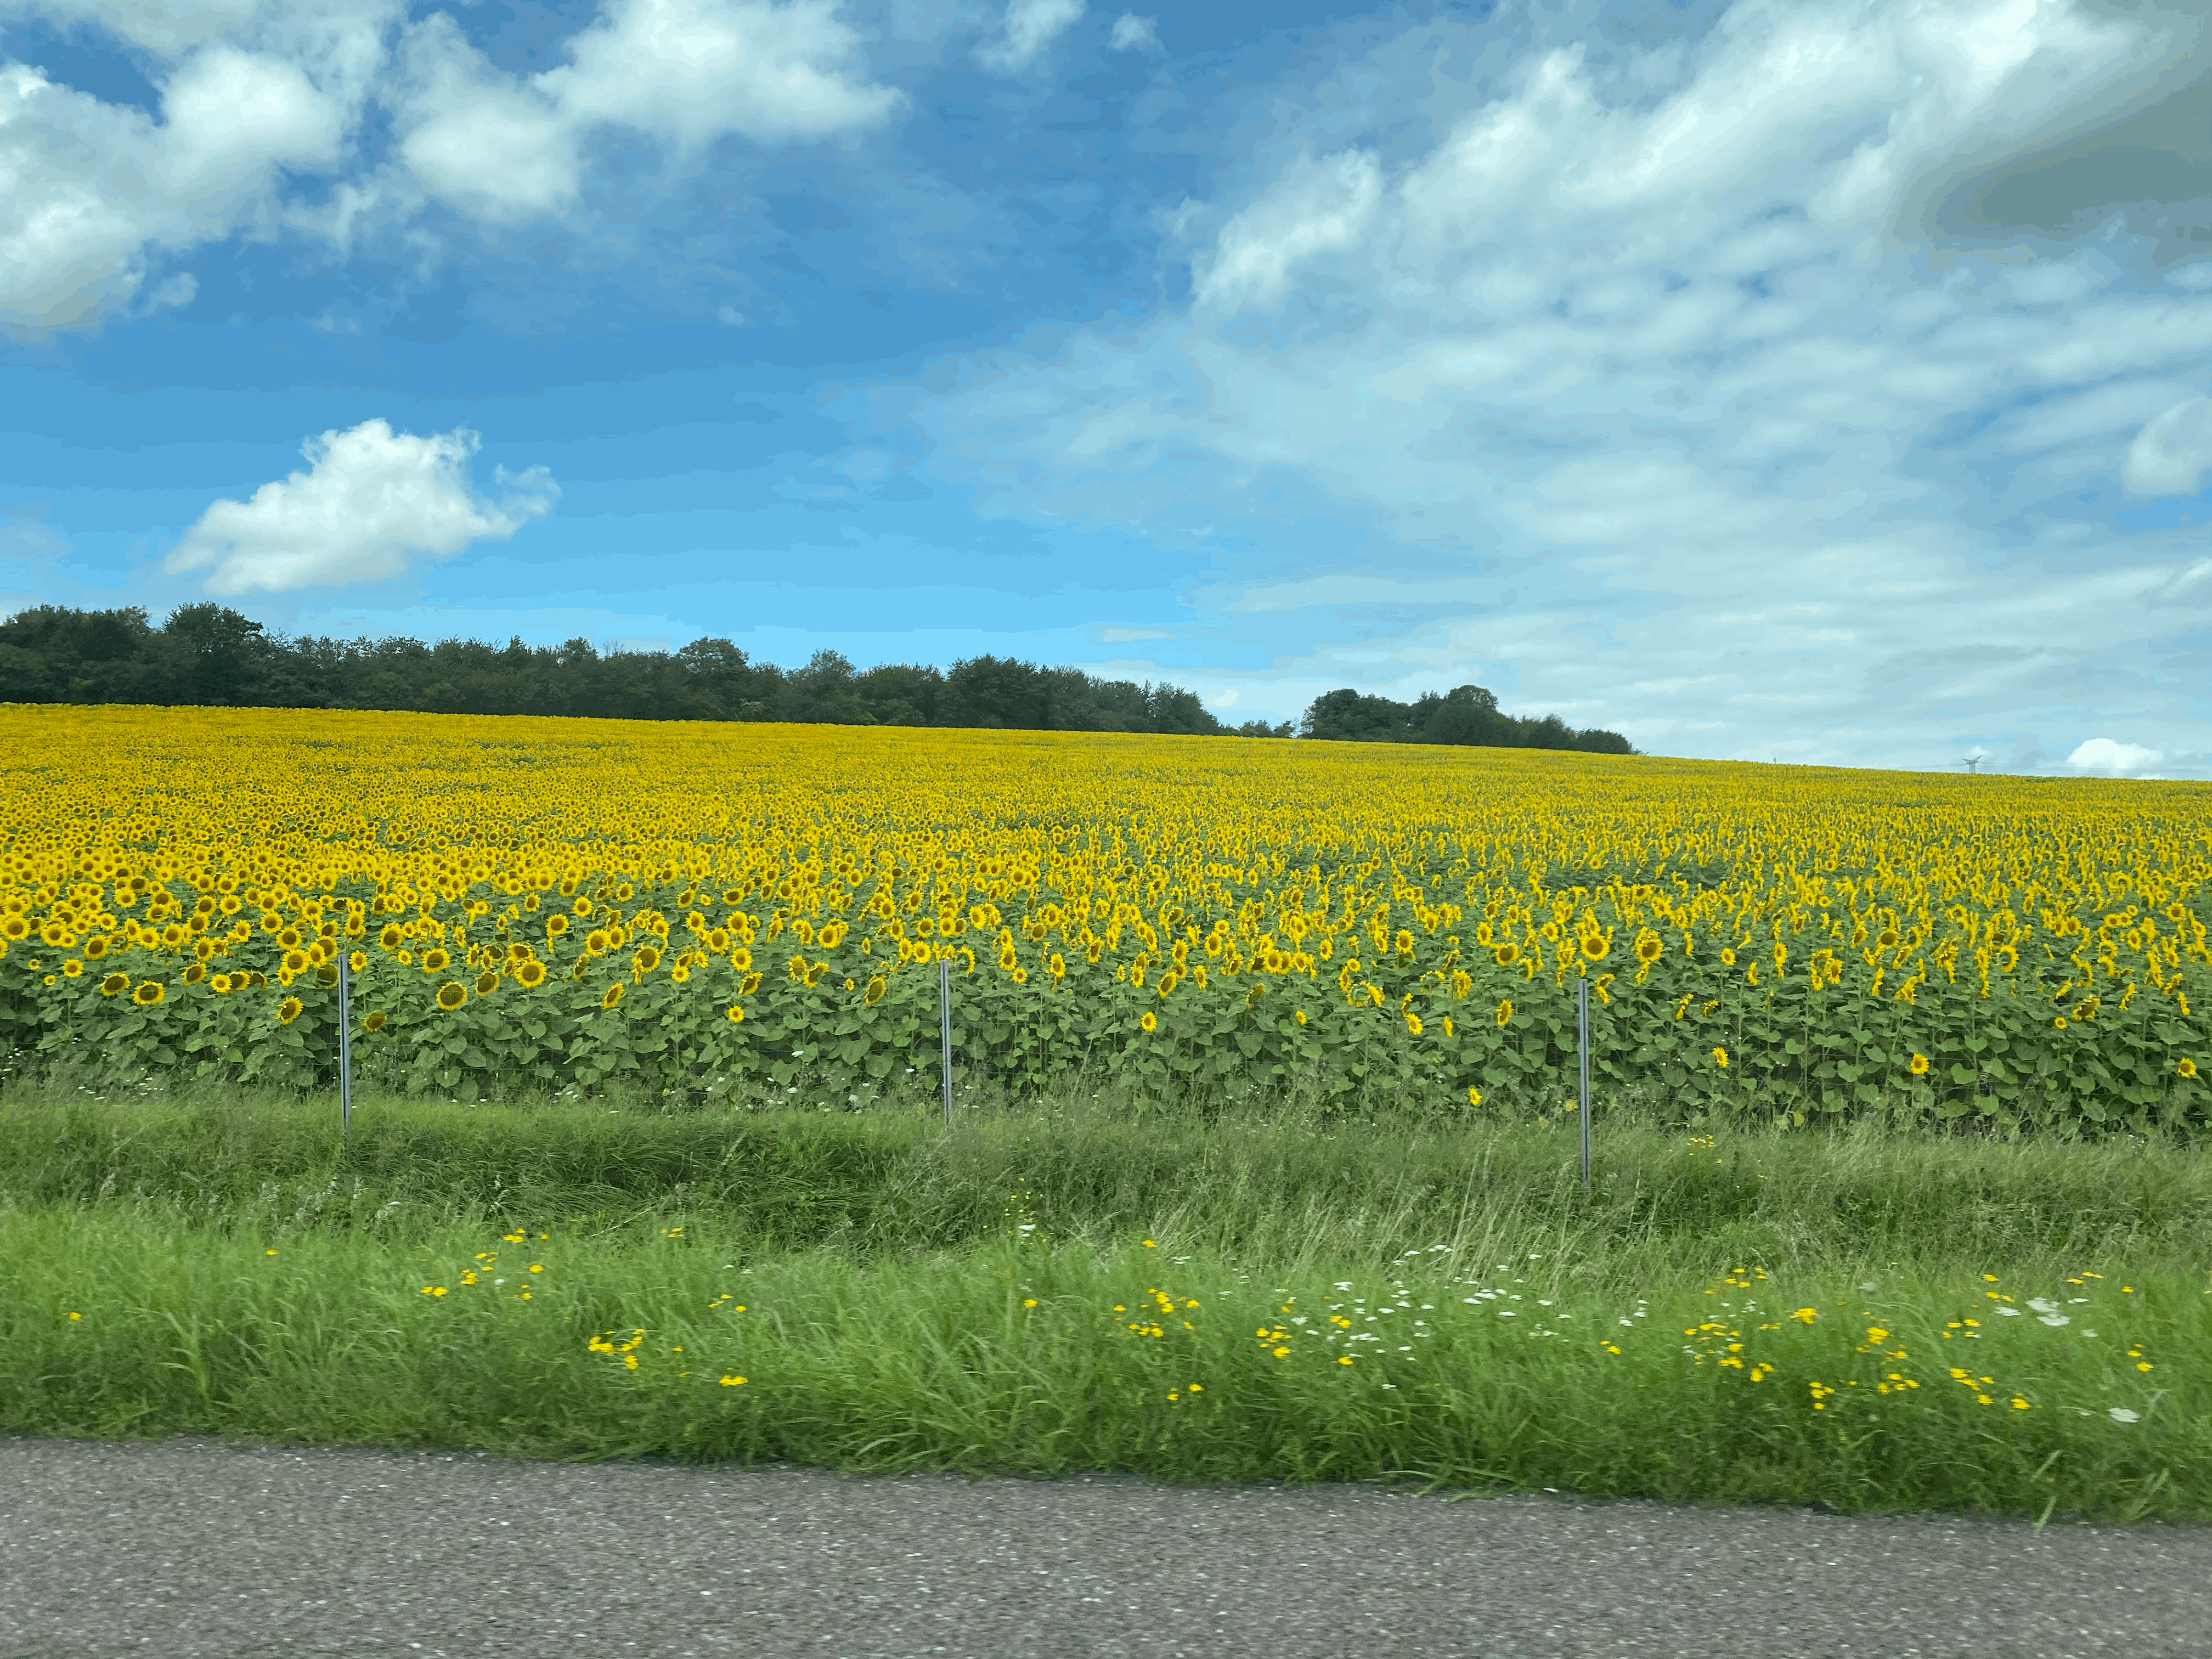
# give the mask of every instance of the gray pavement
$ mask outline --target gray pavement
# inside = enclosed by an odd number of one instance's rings
[[[527,1462],[459,1454],[254,1447],[187,1439],[123,1444],[0,1437],[0,1659],[259,1659],[259,1656],[1489,1656],[1508,1659],[1747,1654],[1767,1659],[2075,1659],[2075,1655],[2212,1659],[2212,1528],[2046,1527],[1936,1517],[1844,1517],[1800,1510],[1690,1510],[1533,1496],[1453,1501],[1375,1488],[1175,1488],[1119,1476],[1044,1480],[850,1477],[818,1470]]]

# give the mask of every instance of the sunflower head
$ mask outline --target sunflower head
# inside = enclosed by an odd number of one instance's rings
[[[489,996],[497,987],[501,977],[495,971],[486,969],[478,975],[474,983],[477,996]]]
[[[291,997],[285,999],[279,1004],[276,1012],[279,1024],[288,1025],[296,1019],[304,1009],[301,999]]]
[[[104,996],[113,996],[130,988],[130,980],[126,974],[118,972],[107,974],[100,982],[100,990]]]
[[[1155,1014],[1148,1010],[1142,1014],[1139,1022],[1141,1029],[1147,1033],[1156,1031],[1158,1025],[1158,1020]]]
[[[544,982],[547,971],[544,963],[532,958],[521,960],[515,967],[514,975],[517,982],[526,988],[535,987]]]
[[[607,987],[600,1000],[600,1005],[603,1009],[612,1009],[621,1001],[624,988],[621,981],[617,981]]]
[[[403,938],[402,930],[398,923],[387,923],[379,933],[378,942],[380,948],[390,950],[397,949]]]
[[[726,1018],[732,1023],[742,1023],[745,1017],[745,1013],[742,1006],[732,1005],[726,1011]]]
[[[1580,940],[1580,951],[1586,959],[1593,961],[1601,960],[1607,955],[1609,947],[1604,937],[1601,933],[1591,933],[1583,934]]]
[[[449,953],[444,948],[434,948],[424,952],[421,959],[422,969],[427,973],[434,973],[444,969],[451,960]]]
[[[165,996],[165,987],[161,981],[143,981],[132,993],[132,1001],[139,1006],[151,1006],[161,1002]]]
[[[2197,1073],[2197,1068],[2193,1059],[2184,1057],[2177,1062],[2177,1074],[2183,1078],[2194,1078]]]
[[[365,1016],[362,1023],[364,1030],[372,1033],[381,1030],[387,1021],[387,1015],[382,1011],[372,1011]]]
[[[465,1002],[468,994],[466,988],[456,981],[449,981],[440,988],[436,996],[436,1006],[441,1010],[449,1012],[458,1009]]]
[[[1911,1054],[1909,1063],[1909,1071],[1915,1076],[1926,1074],[1929,1067],[1929,1062],[1925,1055],[1917,1053]]]
[[[870,1006],[881,1001],[887,988],[887,982],[882,975],[878,975],[869,979],[863,993],[864,1001]]]

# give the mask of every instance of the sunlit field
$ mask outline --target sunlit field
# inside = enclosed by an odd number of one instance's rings
[[[1592,991],[1596,1103],[1636,1090],[1674,1102],[1686,1120],[1768,1116],[1801,1124],[1859,1114],[2091,1131],[2203,1123],[2201,1007],[2212,995],[2203,917],[2211,787],[1855,772],[1399,744],[252,711],[8,708],[8,849],[0,874],[0,1026],[19,1061],[306,1086],[331,1080],[339,954],[349,957],[356,1055],[364,1080],[461,1101],[623,1090],[689,1105],[789,1094],[854,1105],[939,1066],[939,963],[951,967],[954,1061],[963,1087],[1014,1097],[1073,1071],[1224,1101],[1294,1086],[1340,1107],[1376,1095],[1434,1115],[1555,1110],[1571,1102],[1576,983]]]
[[[1178,1480],[1338,1480],[2112,1519],[2212,1519],[2212,1173],[2204,1153],[2206,787],[1887,775],[1409,745],[258,712],[12,709],[0,896],[0,1427],[66,1434],[234,1433],[307,1442],[483,1446],[516,1455],[789,1460],[864,1468],[1129,1469]],[[349,1136],[333,1103],[343,957],[356,1072]],[[951,988],[956,1112],[939,1121],[939,975]],[[1591,1099],[1575,1083],[1575,998],[1586,982],[1595,1023]],[[1589,1189],[1577,1156],[1583,1112],[1596,1133]]]

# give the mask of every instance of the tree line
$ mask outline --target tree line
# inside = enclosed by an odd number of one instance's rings
[[[1233,728],[1213,717],[1195,693],[1171,684],[1102,679],[1079,671],[984,654],[951,665],[886,665],[860,671],[836,651],[820,651],[798,670],[754,660],[727,639],[702,639],[677,650],[600,650],[581,637],[555,647],[453,639],[284,637],[226,606],[201,603],[180,606],[156,626],[141,607],[88,611],[47,605],[26,610],[0,623],[0,702],[271,707],[663,720],[733,720],[1290,737],[1291,727],[1255,721]]]
[[[1103,679],[1077,670],[982,654],[950,666],[895,663],[860,670],[836,651],[819,651],[797,670],[754,660],[727,639],[702,639],[677,650],[600,650],[581,637],[556,647],[453,639],[285,637],[219,604],[179,606],[158,626],[140,606],[89,611],[42,605],[0,621],[0,702],[264,707],[665,720],[739,720],[1291,738],[1293,725],[1253,720],[1232,726],[1214,717],[1194,692],[1171,684]],[[1296,731],[1312,738],[1633,751],[1619,735],[1501,714],[1491,693],[1468,685],[1407,705],[1342,690],[1316,699]]]
[[[1344,688],[1325,694],[1310,703],[1299,725],[1300,735],[1310,738],[1542,749],[1626,755],[1638,753],[1619,732],[1600,728],[1575,729],[1554,714],[1538,717],[1515,716],[1501,712],[1492,692],[1469,684],[1442,694],[1425,693],[1410,704]]]

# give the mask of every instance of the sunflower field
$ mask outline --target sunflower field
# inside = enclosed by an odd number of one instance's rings
[[[1557,1112],[1573,1097],[1576,981],[1590,981],[1598,1092],[1639,1091],[1698,1118],[1744,1113],[1808,1123],[1865,1111],[2089,1130],[2204,1123],[2212,785],[1935,775],[1396,744],[310,712],[8,706],[0,812],[0,1034],[16,1065],[322,1085],[334,1074],[340,955],[348,958],[355,1063],[368,1082],[459,1099],[641,1089],[692,1103],[788,1095],[844,1105],[935,1079],[939,963],[951,967],[955,1067],[1016,1096],[1079,1071],[1206,1099],[1300,1086],[1337,1108],[1388,1096],[1437,1114]]]

